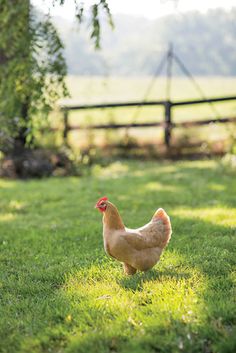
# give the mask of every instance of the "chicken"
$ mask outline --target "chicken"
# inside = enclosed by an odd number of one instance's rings
[[[95,206],[103,215],[103,231],[104,247],[107,254],[119,261],[123,263],[124,271],[126,274],[131,275],[135,274],[137,270],[146,271],[152,268],[159,260],[162,252],[170,240],[172,231],[169,217],[163,209],[159,208],[152,217],[151,221],[142,227],[137,229],[132,229],[126,228],[115,205],[108,201],[107,197],[100,198]]]

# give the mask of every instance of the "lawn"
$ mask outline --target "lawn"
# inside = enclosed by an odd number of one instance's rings
[[[140,353],[158,352],[169,353],[175,352],[198,353],[232,353],[236,351],[236,297],[235,288],[236,238],[235,228],[236,224],[235,175],[221,167],[218,161],[188,161],[171,163],[135,162],[115,163],[106,168],[94,167],[91,175],[86,177],[54,178],[35,181],[12,181],[0,180],[0,351],[6,353],[65,353],[95,352]],[[123,274],[121,265],[106,256],[103,249],[101,215],[93,207],[98,198],[106,194],[118,207],[126,224],[131,227],[141,226],[148,221],[157,207],[163,207],[171,217],[173,230],[172,240],[162,256],[160,263],[147,273],[139,273],[132,277],[127,277]]]

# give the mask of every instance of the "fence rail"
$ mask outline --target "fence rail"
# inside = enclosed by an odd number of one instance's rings
[[[79,130],[100,129],[113,129],[130,128],[151,127],[165,127],[165,122],[159,123],[153,122],[149,122],[151,123],[141,123],[119,124],[97,124],[84,126],[78,125],[72,125],[67,128],[70,130]],[[232,118],[211,119],[205,120],[191,121],[175,123],[171,123],[171,128],[180,127],[186,128],[191,127],[202,125],[207,125],[213,123],[225,123],[229,122],[232,123],[236,122],[236,117],[230,117]]]
[[[230,117],[200,120],[174,123],[172,120],[172,108],[176,107],[199,104],[210,104],[218,102],[223,102],[236,100],[236,96],[228,96],[226,97],[215,97],[211,98],[181,101],[169,101],[171,100],[158,101],[125,102],[98,104],[83,104],[79,105],[69,104],[63,104],[59,107],[63,113],[64,121],[64,126],[63,137],[67,142],[68,132],[72,130],[95,129],[117,129],[124,128],[157,127],[163,127],[164,131],[164,142],[167,147],[170,147],[172,129],[179,127],[185,128],[197,126],[206,125],[213,123],[232,123],[236,122],[236,117]],[[98,124],[85,126],[75,125],[73,126],[69,125],[69,112],[74,110],[97,109],[119,108],[126,107],[140,107],[142,106],[163,106],[164,110],[164,117],[163,122],[132,123],[126,124]]]

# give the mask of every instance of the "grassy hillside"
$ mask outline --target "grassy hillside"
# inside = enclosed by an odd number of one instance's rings
[[[0,299],[0,351],[6,353],[80,352],[121,353],[177,352],[194,353],[202,352],[233,353],[236,349],[235,258],[236,241],[235,177],[221,168],[216,161],[153,164],[149,163],[116,163],[105,169],[93,168],[93,176],[81,178],[52,179],[37,181],[0,181]],[[171,217],[173,229],[172,239],[159,264],[152,270],[146,273],[139,273],[133,277],[127,277],[123,274],[121,265],[106,256],[103,249],[101,215],[93,207],[98,198],[105,194],[118,206],[125,223],[131,227],[140,226],[148,221],[157,207],[164,207]]]
[[[73,99],[89,103],[100,101],[98,102],[136,100],[141,100],[144,98],[144,94],[152,79],[152,77],[116,77],[76,76],[68,76],[67,82],[72,98]],[[209,77],[197,77],[195,78],[197,82],[201,87],[206,96],[212,97],[210,96],[232,95],[236,93],[236,77],[220,77],[213,76]],[[172,99],[188,99],[200,97],[194,86],[187,78],[179,77],[173,77],[172,86]],[[152,89],[147,98],[151,100],[156,99],[165,99],[166,87],[165,88],[166,80],[164,77],[159,77],[154,83]]]
[[[89,77],[69,76],[67,81],[71,96],[71,100],[78,103],[110,102],[131,101],[139,101],[144,99],[144,97],[148,100],[160,100],[166,98],[166,82],[165,78],[158,78],[154,83],[149,95],[145,97],[145,93],[151,81],[150,77],[143,78]],[[70,123],[76,125],[83,125],[96,123],[117,122],[130,122],[163,121],[163,109],[160,107],[148,107],[144,108],[121,108],[101,110],[89,110],[78,112],[78,111],[70,113]],[[214,108],[208,104],[175,108],[173,112],[173,121],[176,122],[216,117],[236,116],[236,101],[231,102],[214,104]],[[236,78],[216,77],[198,77],[196,80],[207,97],[217,96],[232,95],[236,95]],[[173,77],[171,96],[172,100],[185,100],[201,97],[190,81],[185,78]],[[203,139],[225,139],[233,129],[229,126],[215,125],[213,128],[205,127],[197,129],[193,129],[185,132],[197,136],[201,135]],[[155,142],[162,139],[162,131],[156,127],[154,135],[152,129],[139,129],[131,130],[130,134],[138,139]],[[76,131],[70,135],[74,144],[81,143],[85,143],[91,138],[91,134]],[[105,132],[95,132],[92,137],[96,142],[107,137]],[[117,136],[122,136],[122,131],[116,132],[109,138],[117,140]],[[178,136],[178,130],[174,130],[174,135]],[[57,121],[55,114],[52,118],[54,122]]]

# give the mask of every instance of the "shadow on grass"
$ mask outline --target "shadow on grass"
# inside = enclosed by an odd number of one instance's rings
[[[145,272],[139,272],[133,276],[128,276],[124,277],[118,281],[119,286],[120,285],[125,289],[134,291],[142,291],[143,289],[143,285],[147,282],[154,281],[158,281],[162,280],[166,278],[171,279],[180,280],[184,278],[186,279],[190,277],[189,273],[185,273],[177,272],[175,269],[171,270],[164,270],[158,271],[158,267]]]
[[[165,327],[159,327],[157,330],[154,326],[148,334],[137,334],[130,332],[130,337],[124,334],[106,333],[95,333],[93,332],[82,335],[75,335],[67,352],[70,353],[83,353],[92,352],[90,353],[101,352],[111,353],[120,352],[125,353],[129,352],[148,353],[146,352],[155,353],[177,352],[190,353],[190,352],[197,353],[213,353],[211,346],[213,337],[199,339],[199,335],[191,331],[190,327],[189,327],[179,320],[173,320]],[[176,337],[171,333],[174,331],[176,332]],[[233,353],[234,351],[228,350],[227,352]]]

